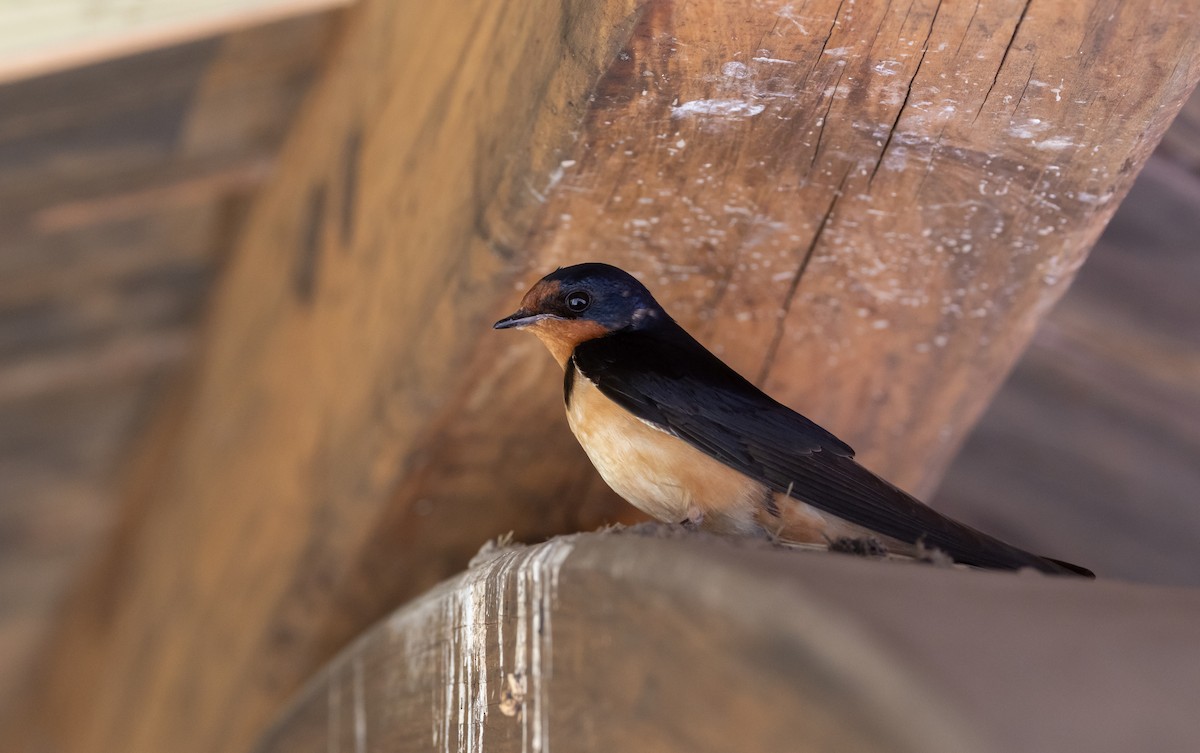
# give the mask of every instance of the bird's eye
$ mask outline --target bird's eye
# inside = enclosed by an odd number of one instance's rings
[[[566,305],[569,310],[575,313],[580,313],[586,310],[591,304],[591,296],[585,291],[580,290],[569,293],[566,297]]]

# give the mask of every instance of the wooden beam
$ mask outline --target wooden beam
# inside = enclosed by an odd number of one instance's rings
[[[1194,696],[1188,691],[1200,682],[1200,639],[1193,627],[1200,614],[1200,596],[1193,591],[950,570],[806,553],[739,548],[694,535],[676,541],[610,532],[562,538],[537,546],[488,551],[464,573],[386,617],[321,670],[257,748],[258,753],[323,753],[328,750],[557,751],[911,751],[963,753],[1076,749],[1116,753],[1138,749],[1187,750],[1194,745]]]
[[[1028,0],[982,4],[809,2],[610,2],[443,5],[367,0],[353,11],[340,52],[291,139],[277,180],[262,198],[213,304],[206,345],[184,413],[164,418],[172,438],[134,484],[120,534],[68,610],[24,719],[31,736],[59,750],[243,750],[280,703],[318,664],[390,607],[457,569],[483,539],[510,529],[527,539],[612,519],[618,509],[565,431],[554,368],[536,343],[490,332],[489,321],[511,309],[521,289],[557,262],[609,260],[642,275],[669,310],[737,367],[858,446],[866,463],[916,491],[928,491],[1046,310],[1062,291],[1200,73],[1200,8],[1190,2]]]
[[[252,26],[345,6],[354,0],[122,0],[118,2],[98,3],[87,0],[41,0],[31,3],[21,0],[0,0],[0,84],[171,46]]]
[[[45,744],[63,750],[229,750],[247,747],[280,704],[347,635],[338,601],[352,602],[361,584],[348,582],[349,570],[387,505],[401,468],[419,471],[419,445],[451,401],[474,342],[453,334],[483,332],[482,320],[511,288],[511,275],[478,232],[480,214],[511,168],[518,176],[548,174],[586,110],[588,92],[624,43],[634,20],[634,4],[542,1],[509,7],[487,0],[450,4],[381,1],[352,8],[341,49],[282,156],[275,189],[266,191],[244,234],[246,250],[234,252],[210,313],[210,331],[241,334],[211,338],[190,387],[155,424],[142,459],[135,463],[113,546],[83,580],[30,690],[3,725],[1,749],[24,750]],[[479,527],[453,535],[422,582],[437,582],[490,534],[494,521],[481,515]],[[51,664],[115,681],[111,694],[52,679]],[[239,384],[226,394],[231,409],[204,416],[207,386],[231,378]],[[319,497],[355,519],[346,527],[305,507]],[[212,462],[226,467],[225,480],[193,486],[195,471]],[[426,371],[405,350],[435,348],[441,363]],[[282,440],[284,465],[258,463]],[[157,612],[178,628],[135,626]],[[66,725],[58,715],[69,707],[81,714]],[[302,378],[287,362],[298,357],[305,363]],[[349,630],[362,629],[356,615],[347,614]],[[367,339],[334,334],[347,326]],[[317,408],[336,392],[338,407]],[[346,481],[358,490],[343,496]]]
[[[65,596],[116,520],[117,502],[113,480],[132,435],[150,413],[161,390],[195,354],[202,305],[216,270],[234,242],[239,228],[339,27],[335,13],[298,18],[229,34],[222,37],[0,87],[0,541],[0,716],[24,683]]]

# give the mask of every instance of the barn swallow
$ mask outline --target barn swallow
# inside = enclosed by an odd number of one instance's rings
[[[538,281],[525,295],[517,312],[494,323],[495,329],[524,328],[537,335],[564,370],[564,397],[569,426],[605,482],[628,502],[663,522],[687,524],[717,533],[768,537],[786,542],[821,544],[843,541],[879,541],[889,550],[914,555],[922,546],[942,551],[956,562],[982,568],[1014,570],[1026,567],[1053,574],[1094,577],[1088,569],[1025,551],[944,516],[855,462],[853,449],[824,428],[766,395],[701,345],[668,315],[647,289],[631,275],[609,264],[587,263],[559,269]]]

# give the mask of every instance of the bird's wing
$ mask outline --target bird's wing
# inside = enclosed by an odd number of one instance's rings
[[[899,540],[942,549],[956,561],[986,567],[1014,569],[1028,566],[1052,572],[1064,572],[1058,564],[1026,552],[943,516],[854,462],[852,449],[825,429],[766,395],[714,356],[671,321],[648,331],[626,331],[580,344],[574,352],[575,367],[606,396],[640,418],[659,427],[727,465],[769,486],[841,519]]]

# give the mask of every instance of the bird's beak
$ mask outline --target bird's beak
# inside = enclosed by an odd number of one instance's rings
[[[550,314],[540,313],[531,313],[523,309],[519,309],[512,314],[497,321],[492,327],[495,329],[522,328],[533,324],[544,319],[557,318]]]

